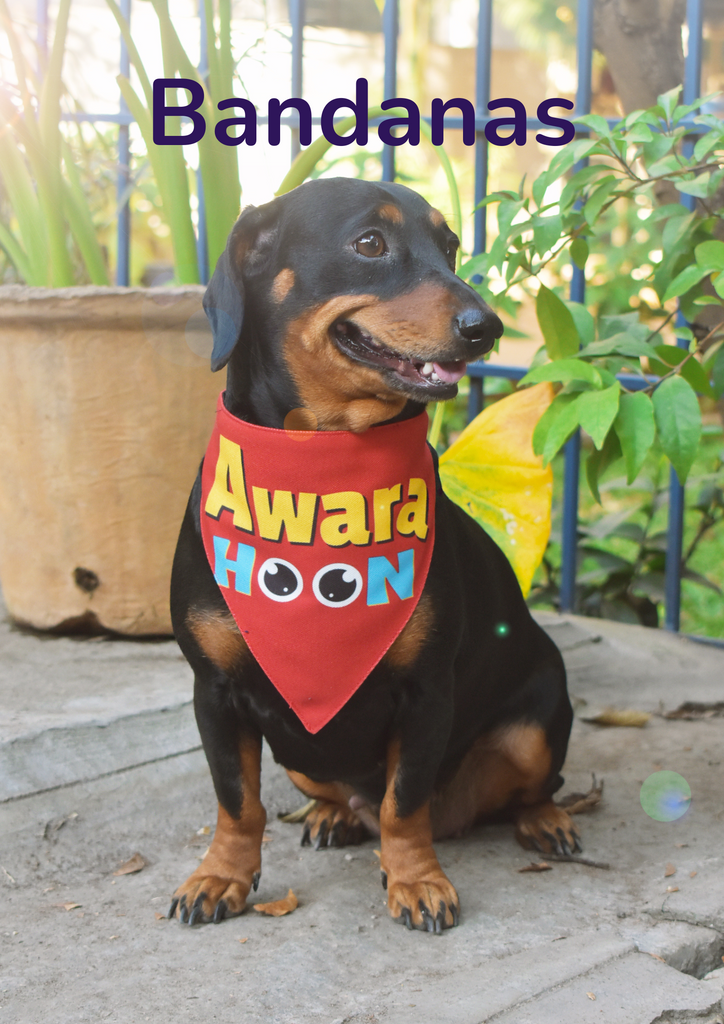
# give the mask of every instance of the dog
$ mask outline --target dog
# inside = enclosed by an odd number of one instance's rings
[[[425,445],[426,403],[453,398],[467,363],[488,352],[504,329],[498,317],[454,271],[458,239],[439,212],[406,186],[339,178],[311,181],[264,205],[242,211],[205,293],[204,305],[213,333],[212,370],[229,365],[215,436],[190,496],[172,569],[171,604],[175,636],[195,675],[194,710],[218,801],[218,823],[206,858],[174,894],[168,916],[192,925],[240,914],[260,876],[265,811],[259,797],[262,737],[301,792],[317,802],[303,826],[302,845],[341,846],[379,831],[381,876],[391,916],[409,928],[438,933],[459,923],[460,903],[434,852],[433,839],[461,835],[483,817],[512,815],[518,840],[528,848],[567,855],[582,848],[569,814],[554,804],[572,721],[563,662],[555,645],[530,616],[508,560],[478,524],[441,492],[432,451]],[[341,483],[299,483],[318,449],[322,474],[330,467],[347,474]],[[391,458],[386,488],[359,481]],[[292,621],[304,597],[312,609],[306,620]],[[225,518],[232,540],[211,536]],[[328,545],[309,562],[318,535]],[[247,612],[255,592],[262,610]],[[434,526],[434,547],[424,549]],[[242,442],[229,440],[238,426]],[[331,634],[339,621],[342,641]]]

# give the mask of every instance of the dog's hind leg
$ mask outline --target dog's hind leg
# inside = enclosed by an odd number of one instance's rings
[[[580,837],[568,814],[553,803],[551,796],[559,780],[548,738],[542,726],[531,723],[513,723],[484,734],[471,747],[450,782],[435,793],[432,812],[435,838],[457,835],[467,830],[479,820],[504,812],[512,813],[516,821],[516,838],[524,847],[542,852],[566,854],[580,849]]]
[[[317,850],[327,847],[339,847],[360,843],[371,834],[379,834],[379,827],[371,810],[360,808],[359,815],[354,808],[355,794],[352,787],[338,782],[319,783],[300,773],[287,769],[288,777],[302,793],[316,801],[316,805],[309,811],[304,821],[301,845],[314,845]],[[363,820],[368,815],[368,824]]]

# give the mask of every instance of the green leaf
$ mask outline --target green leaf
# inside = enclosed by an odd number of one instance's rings
[[[589,255],[589,248],[588,243],[585,237],[579,236],[572,240],[570,247],[570,255],[573,262],[579,269],[583,270]]]
[[[588,391],[580,394],[578,406],[579,424],[589,435],[592,439],[596,448],[600,450],[618,411],[619,404],[620,384],[615,380],[613,386],[597,391]]]
[[[711,239],[701,243],[695,247],[695,254],[697,263],[701,266],[705,267],[711,271],[720,271],[724,270],[724,242],[715,239]]]
[[[711,173],[707,171],[689,180],[678,178],[676,184],[678,191],[685,194],[700,198],[706,198],[709,194],[711,182]]]
[[[678,99],[682,89],[682,85],[678,85],[657,97],[657,103],[663,110],[667,120],[671,121],[674,112],[678,104]]]
[[[567,299],[563,299],[564,304],[571,314],[581,343],[585,346],[594,341],[596,328],[594,318],[586,306],[582,303]]]
[[[688,382],[695,391],[709,398],[714,399],[717,397],[711,385],[706,371],[700,362],[696,359],[692,357],[684,363],[679,371],[680,375]]]
[[[712,374],[712,387],[717,397],[721,396],[724,392],[724,345],[721,346],[714,359],[711,372]]]
[[[619,438],[625,462],[627,475],[627,483],[631,484],[640,470],[655,437],[655,425],[653,408],[651,399],[641,391],[633,394],[621,394],[618,413],[614,422],[614,429]]]
[[[721,272],[712,278],[712,283],[716,292],[719,297],[724,298],[724,272]]]
[[[653,347],[653,350],[662,362],[669,367],[677,366],[681,363],[688,353],[687,349],[671,345],[658,345]]]
[[[520,385],[534,384],[544,381],[563,383],[574,380],[586,382],[599,391],[602,387],[602,381],[599,371],[590,364],[580,359],[569,358],[550,362],[529,371],[521,381]]]
[[[696,142],[693,153],[694,158],[697,162],[701,162],[711,150],[715,148],[720,141],[717,132],[711,131],[701,136]]]
[[[652,399],[657,428],[662,447],[675,470],[680,482],[683,485],[694,461],[701,433],[701,415],[697,399],[690,385],[681,376],[672,376],[661,383],[654,392]]]
[[[573,123],[577,125],[581,125],[592,128],[600,137],[605,138],[610,137],[611,131],[605,118],[600,115],[593,114],[578,116]]]
[[[590,490],[598,503],[602,505],[599,489],[599,481],[606,469],[620,458],[622,454],[621,446],[617,434],[612,430],[607,436],[601,449],[593,449],[586,460],[586,475]]]
[[[558,451],[568,439],[578,426],[578,406],[579,394],[559,394],[550,405],[538,422],[534,431],[532,440],[534,453],[543,456],[543,465],[547,465]]]
[[[563,232],[563,227],[562,218],[558,213],[557,215],[542,217],[534,217],[533,222],[534,245],[536,251],[539,256],[552,249],[559,240]]]
[[[603,206],[620,184],[620,179],[613,175],[609,175],[601,182],[583,207],[583,213],[586,220],[589,225],[593,225],[600,214]]]
[[[536,300],[536,314],[545,342],[549,357],[553,360],[557,360],[573,355],[580,348],[580,339],[572,315],[561,299],[541,283]]]
[[[586,356],[600,356],[619,355],[631,358],[648,357],[652,355],[652,347],[629,332],[623,332],[611,336],[603,340],[587,345],[582,354]]]
[[[703,279],[709,275],[710,271],[697,265],[692,264],[684,268],[669,284],[662,298],[664,303],[670,299],[683,295],[689,291]]]

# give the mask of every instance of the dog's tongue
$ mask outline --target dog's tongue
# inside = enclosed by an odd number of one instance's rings
[[[466,369],[466,362],[462,360],[447,362],[443,363],[433,362],[434,370],[439,379],[447,383],[456,383],[465,375]]]

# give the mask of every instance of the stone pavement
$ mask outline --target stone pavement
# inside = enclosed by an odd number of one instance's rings
[[[372,840],[358,847],[321,851],[299,848],[300,827],[279,822],[276,815],[303,802],[265,750],[263,793],[269,815],[259,902],[280,899],[292,887],[300,908],[280,919],[249,912],[221,925],[188,929],[164,918],[170,894],[199,861],[208,843],[216,803],[191,713],[191,673],[172,642],[58,639],[27,635],[0,623],[0,887],[5,902],[0,928],[0,1020],[20,1024],[114,1021],[124,1024],[211,1021],[247,1024],[484,1024],[673,1024],[722,1022],[724,934],[724,716],[674,721],[661,716],[686,701],[724,702],[724,652],[659,632],[595,620],[544,615],[540,619],[564,652],[577,712],[562,793],[589,790],[592,772],[606,783],[600,807],[578,818],[588,859],[606,867],[549,860],[551,871],[519,873],[537,857],[517,847],[508,824],[483,825],[465,838],[438,844],[439,859],[461,894],[462,925],[437,937],[405,930],[388,919]],[[654,822],[640,807],[641,782],[660,768],[680,772],[692,787],[692,807],[678,822]],[[607,707],[652,712],[645,728],[604,727],[585,720]],[[114,871],[138,850],[148,863],[140,873],[115,876]]]

